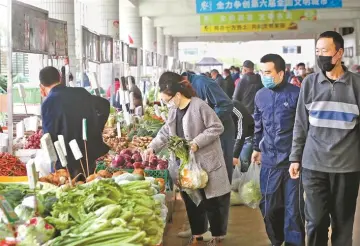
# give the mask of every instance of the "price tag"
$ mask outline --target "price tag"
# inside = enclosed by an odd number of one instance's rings
[[[21,98],[25,99],[26,97],[26,93],[23,85],[22,84],[18,84],[18,91]]]
[[[16,124],[16,138],[19,139],[24,137],[25,132],[25,128],[24,121],[20,121],[20,122]]]
[[[117,122],[117,134],[118,138],[121,138],[121,123],[119,122]]]
[[[67,165],[67,160],[62,150],[62,149],[61,145],[59,141],[56,141],[54,144],[58,155],[61,163],[63,167],[66,167]]]
[[[132,91],[129,96],[130,98],[129,97],[130,103],[130,110],[134,110],[135,109],[134,100],[134,94]]]
[[[71,141],[70,140],[69,144],[75,159],[75,160],[79,160],[79,159],[83,158],[83,156],[77,143],[76,139],[75,139]]]
[[[154,104],[154,109],[156,116],[160,117],[161,115],[159,108],[160,107],[156,104]]]
[[[34,190],[36,187],[37,179],[37,175],[35,165],[35,163],[33,159],[31,159],[27,162],[26,167],[28,180],[29,186],[29,188]]]
[[[43,135],[40,141],[41,145],[41,147],[45,152],[48,156],[52,164],[58,160],[53,143],[51,137],[49,133],[47,133]]]

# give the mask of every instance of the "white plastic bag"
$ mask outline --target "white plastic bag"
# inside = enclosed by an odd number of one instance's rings
[[[241,165],[236,165],[238,166],[235,166],[232,177],[232,182],[231,187],[232,185],[232,191],[238,191],[239,184],[241,180],[243,175],[245,174],[241,172]]]
[[[183,169],[181,170],[180,171],[180,184],[182,188],[187,189],[193,190],[205,188],[207,184],[208,180],[208,176],[207,174],[196,161],[195,156],[193,152],[190,152],[190,154],[189,163],[185,165]]]
[[[177,161],[175,156],[173,152],[172,151],[169,157],[168,164],[168,168],[169,174],[174,184],[178,185],[179,175],[179,168],[178,161]]]
[[[249,167],[248,171],[244,174],[240,180],[240,182],[238,188],[240,199],[246,205],[254,209],[258,207],[261,200],[260,179],[260,165],[259,165],[252,163]]]
[[[197,189],[198,190],[187,189],[183,189],[194,203],[197,206],[199,206],[201,202],[203,199],[203,198],[199,190]]]

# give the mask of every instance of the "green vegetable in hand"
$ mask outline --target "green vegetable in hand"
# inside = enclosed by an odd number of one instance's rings
[[[187,140],[179,137],[177,136],[171,136],[168,144],[168,148],[173,152],[174,152],[175,156],[180,159],[182,167],[189,163],[189,156],[190,146]]]

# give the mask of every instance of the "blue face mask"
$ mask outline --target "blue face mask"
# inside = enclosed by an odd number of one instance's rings
[[[265,87],[269,89],[274,89],[272,88],[276,87],[276,83],[274,82],[274,78],[270,76],[266,76],[262,75],[261,77],[262,83],[264,86]]]

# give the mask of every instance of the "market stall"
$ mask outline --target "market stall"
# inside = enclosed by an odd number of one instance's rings
[[[220,62],[216,59],[212,57],[205,57],[200,60],[200,61],[195,64],[195,68],[199,70],[201,72],[208,72],[214,69],[222,70],[223,66],[223,63]]]

